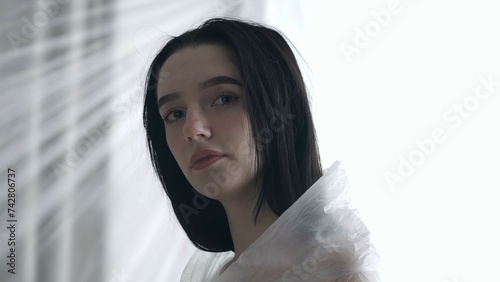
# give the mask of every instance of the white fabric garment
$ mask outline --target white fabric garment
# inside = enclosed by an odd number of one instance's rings
[[[358,214],[357,210],[351,208],[351,200],[348,192],[349,186],[343,166],[337,160],[331,167],[324,171],[324,175],[315,183],[252,244],[224,272],[220,273],[225,264],[232,260],[234,252],[214,253],[196,250],[184,270],[181,281],[198,282],[225,282],[248,281],[264,282],[269,281],[323,281],[354,282],[381,281],[377,269],[379,257],[374,246],[370,240],[370,233]]]

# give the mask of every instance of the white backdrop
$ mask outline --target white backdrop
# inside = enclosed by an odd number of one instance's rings
[[[293,43],[303,57],[302,66],[308,84],[324,168],[338,159],[343,163],[349,176],[353,200],[371,231],[382,259],[381,272],[386,282],[457,282],[500,281],[497,274],[500,232],[498,196],[500,160],[500,60],[499,5],[494,1],[360,1],[343,2],[294,0],[126,1],[27,0],[23,1],[3,1],[0,5],[1,165],[0,184],[0,281],[178,281],[183,268],[194,249],[171,213],[168,201],[152,171],[141,123],[142,87],[148,64],[169,35],[175,35],[213,16],[226,15],[267,23],[282,31]],[[15,179],[15,194],[8,194],[9,179]],[[15,177],[8,176],[8,168],[15,170]],[[15,205],[8,207],[8,199],[15,198]],[[15,265],[9,263],[14,253]]]

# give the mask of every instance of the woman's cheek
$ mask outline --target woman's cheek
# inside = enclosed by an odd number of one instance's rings
[[[182,153],[181,150],[182,145],[180,142],[183,140],[179,140],[183,137],[178,134],[173,134],[171,133],[167,139],[167,145],[171,152],[174,157],[179,164],[179,157]]]

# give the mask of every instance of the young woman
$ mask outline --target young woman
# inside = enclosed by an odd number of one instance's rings
[[[143,118],[153,166],[172,204],[173,209],[182,227],[197,249],[184,271],[181,281],[379,281],[377,270],[378,256],[369,239],[369,232],[355,211],[350,208],[350,200],[347,194],[348,185],[343,168],[338,161],[323,173],[318,152],[315,132],[304,82],[293,52],[282,35],[273,29],[254,23],[231,19],[216,18],[207,21],[200,26],[170,40],[152,61],[147,77]]]

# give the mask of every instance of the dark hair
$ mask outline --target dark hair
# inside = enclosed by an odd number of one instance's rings
[[[206,21],[198,27],[173,38],[163,47],[152,62],[147,75],[143,119],[150,154],[153,166],[171,202],[176,216],[187,235],[197,248],[207,251],[216,252],[234,250],[233,244],[225,211],[220,202],[203,196],[192,187],[182,172],[167,145],[164,125],[157,108],[157,85],[161,77],[160,69],[169,56],[183,48],[205,44],[221,44],[231,49],[239,66],[246,101],[245,105],[255,146],[256,165],[260,172],[256,176],[259,192],[255,213],[255,221],[265,200],[274,213],[279,216],[286,210],[318,179],[323,175],[306,88],[296,59],[284,36],[274,29],[253,22],[224,18],[214,18]]]

